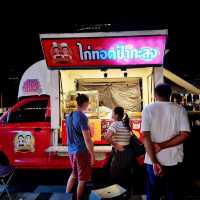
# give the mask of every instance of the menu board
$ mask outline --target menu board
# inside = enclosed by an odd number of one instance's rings
[[[102,138],[104,135],[107,131],[107,130],[110,126],[113,121],[114,120],[108,119],[101,119],[101,126]]]

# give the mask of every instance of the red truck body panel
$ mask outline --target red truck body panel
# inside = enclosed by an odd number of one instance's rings
[[[51,112],[50,111],[50,98],[47,96],[35,96],[31,97],[28,97],[18,102],[6,113],[0,118],[0,150],[8,159],[11,165],[15,166],[18,168],[31,169],[29,168],[44,169],[62,169],[71,168],[69,159],[67,155],[62,156],[58,156],[57,153],[49,153],[45,151],[51,144],[51,132],[50,121],[39,122],[33,121],[35,122],[5,122],[8,118],[10,113],[14,113],[15,112],[22,107],[30,103],[40,101],[48,101],[48,107],[46,111],[45,110],[45,115],[46,119],[50,119]],[[34,145],[33,149],[18,151],[18,145],[16,148],[16,139],[20,144],[19,140],[20,134],[24,136],[25,133],[25,137],[30,134],[34,141],[33,140]],[[100,168],[104,167],[108,161],[111,153],[105,153],[105,158],[102,160],[96,161],[95,167]],[[66,139],[66,131],[64,131],[65,135],[64,140],[62,141],[62,145],[66,145],[66,142],[64,142]],[[63,123],[62,129],[66,129],[65,123]],[[103,142],[99,144],[106,144]]]
[[[52,146],[51,141],[51,130],[50,119],[51,113],[50,104],[50,100],[49,96],[32,96],[19,101],[6,113],[0,118],[0,153],[3,153],[8,159],[10,164],[18,168],[29,169],[62,169],[71,168],[70,162],[67,153],[58,155],[58,152],[47,152],[48,147]],[[46,119],[42,121],[32,120],[33,111],[31,111],[32,105],[37,104],[37,101],[39,106],[45,102],[47,106],[46,107],[44,115]],[[20,120],[16,121],[9,121],[13,113],[18,113],[16,112],[26,106],[26,110],[30,115],[30,121],[21,122]],[[101,168],[105,167],[108,162],[110,158],[110,152],[101,153],[101,158],[97,160],[95,164],[95,168]],[[62,125],[62,138],[61,145],[66,145],[66,127],[65,120],[63,120]],[[111,122],[104,120],[102,122],[102,131],[104,131]],[[137,120],[136,124],[135,131],[140,132],[140,126],[141,120]],[[108,145],[105,140],[101,139],[103,140],[93,143],[96,145]],[[130,123],[133,125],[133,122]]]
[[[45,154],[45,149],[49,147],[50,143],[50,122],[14,122],[8,123],[4,119],[8,117],[9,113],[14,112],[21,108],[22,106],[32,102],[44,100],[49,101],[49,97],[45,96],[39,97],[30,97],[22,100],[18,102],[6,113],[1,117],[0,122],[0,151],[4,153],[7,157],[11,165],[18,167],[29,168],[46,168],[48,165],[48,157],[46,153]],[[34,139],[34,149],[29,151],[17,151],[16,148],[16,143],[15,145],[17,134],[23,134],[23,133],[27,134],[31,133],[31,135]],[[47,112],[48,115],[51,112]]]

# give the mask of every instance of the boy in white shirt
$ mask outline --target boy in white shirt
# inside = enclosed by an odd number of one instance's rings
[[[183,161],[184,154],[183,151],[183,142],[189,137],[190,127],[187,113],[183,107],[175,103],[170,102],[171,91],[171,87],[167,84],[160,84],[155,88],[156,102],[145,107],[142,113],[142,130],[144,138],[144,143],[146,151],[145,160],[147,175],[148,184],[147,185],[147,200],[158,200],[164,194],[168,200],[177,200],[181,199],[179,188],[180,188],[179,176],[180,174],[181,164]]]

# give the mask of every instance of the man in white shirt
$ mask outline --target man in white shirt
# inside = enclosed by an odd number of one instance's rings
[[[180,186],[179,179],[181,164],[183,161],[184,154],[183,151],[183,142],[189,137],[190,127],[187,113],[183,107],[175,103],[170,102],[171,91],[171,87],[167,84],[160,84],[155,88],[156,102],[145,107],[142,113],[142,130],[144,138],[143,142],[145,146],[146,151],[145,160],[147,175],[147,200],[159,200],[162,195],[166,196],[166,199],[171,200],[176,200],[182,199],[180,195],[181,193],[179,190]]]

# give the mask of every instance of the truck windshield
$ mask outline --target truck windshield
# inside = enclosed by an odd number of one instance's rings
[[[46,114],[48,107],[48,100],[36,100],[38,101],[33,101],[25,104],[20,107],[16,110],[15,111],[11,111],[8,121],[8,122],[12,123],[25,122],[42,122],[46,121]]]

